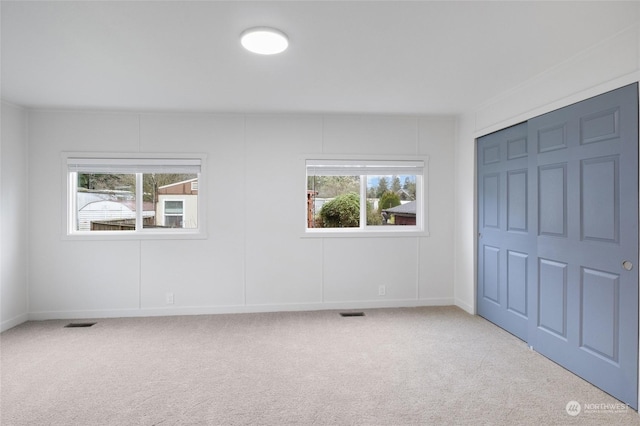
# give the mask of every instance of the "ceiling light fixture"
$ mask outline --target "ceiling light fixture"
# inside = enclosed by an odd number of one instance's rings
[[[256,27],[245,30],[241,35],[241,43],[244,48],[252,52],[265,55],[277,54],[282,52],[288,48],[288,38],[286,34],[276,29],[265,27]]]

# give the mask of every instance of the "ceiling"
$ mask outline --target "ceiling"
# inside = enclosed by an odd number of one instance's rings
[[[640,21],[640,2],[521,2],[469,1],[366,2],[326,1],[311,2],[177,1],[38,1],[1,1],[1,95],[3,100],[30,107],[80,108],[125,110],[290,113],[456,114],[470,110]],[[246,52],[239,43],[239,33],[252,26],[273,26],[289,34],[290,48],[281,55],[263,56]]]

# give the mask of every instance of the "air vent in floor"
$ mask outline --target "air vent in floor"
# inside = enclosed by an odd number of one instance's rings
[[[90,327],[96,324],[96,322],[77,322],[73,323],[70,323],[63,327],[66,328],[83,328]]]
[[[343,317],[361,317],[366,315],[362,312],[342,312],[339,314]]]

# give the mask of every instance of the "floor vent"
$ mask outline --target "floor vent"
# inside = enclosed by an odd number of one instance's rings
[[[366,315],[362,312],[342,312],[341,311],[340,316],[345,317],[362,317]]]
[[[63,327],[66,328],[83,328],[90,327],[96,324],[96,322],[79,322],[75,323],[70,323]]]

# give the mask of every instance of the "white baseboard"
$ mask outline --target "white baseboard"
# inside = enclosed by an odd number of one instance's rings
[[[8,320],[6,320],[0,323],[0,332],[3,332],[23,323],[29,320],[30,319],[30,315],[28,313],[24,313],[17,316]]]
[[[155,307],[136,309],[96,310],[61,311],[47,311],[33,312],[28,315],[28,320],[80,319],[103,318],[136,317],[165,316],[224,314],[273,312],[329,310],[340,309],[363,309],[432,306],[447,306],[454,305],[454,298],[430,298],[428,299],[415,299],[355,301],[315,303],[278,304],[252,305],[202,306],[191,306]]]
[[[456,298],[454,304],[464,310],[468,313],[472,315],[475,315],[475,307],[467,303],[466,302]]]

